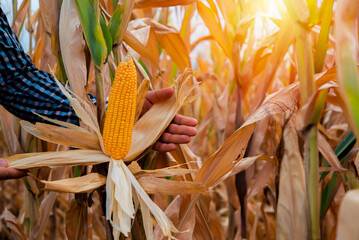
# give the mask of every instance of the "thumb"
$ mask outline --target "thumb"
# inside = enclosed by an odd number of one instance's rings
[[[8,165],[7,161],[2,159],[0,159],[0,167],[7,167]]]
[[[174,92],[173,88],[169,87],[158,90],[150,91],[149,91],[146,98],[152,104],[156,103],[161,102],[168,99],[172,96]]]

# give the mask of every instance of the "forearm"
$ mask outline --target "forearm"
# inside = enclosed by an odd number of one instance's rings
[[[35,67],[30,58],[24,51],[20,43],[8,23],[5,15],[0,8],[0,104],[4,106],[7,110],[20,118],[33,122],[42,121],[44,120],[33,113],[34,112],[53,119],[70,122],[77,124],[79,121],[68,100],[58,87],[52,75],[46,72],[40,70]]]

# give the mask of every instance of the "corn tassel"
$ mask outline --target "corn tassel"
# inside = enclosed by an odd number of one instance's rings
[[[137,81],[136,69],[132,59],[126,59],[120,63],[116,69],[115,78],[110,92],[103,133],[103,138],[105,150],[112,158],[119,160],[125,157],[129,150],[131,143],[132,131],[134,123],[136,107]]]

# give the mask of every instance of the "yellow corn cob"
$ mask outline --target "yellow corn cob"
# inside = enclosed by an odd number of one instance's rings
[[[130,147],[136,109],[137,79],[136,70],[132,58],[121,62],[116,69],[115,78],[110,92],[104,125],[103,136],[104,145],[106,153],[110,155],[113,158],[119,160],[126,156]]]

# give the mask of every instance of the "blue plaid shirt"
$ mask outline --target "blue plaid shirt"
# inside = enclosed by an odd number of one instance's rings
[[[66,97],[61,91],[57,85],[52,75],[36,68],[32,62],[30,57],[24,51],[17,37],[11,28],[4,13],[0,7],[0,104],[6,108],[10,112],[22,119],[33,122],[43,121],[45,120],[32,113],[35,112],[53,119],[70,122],[78,125],[79,120]]]

